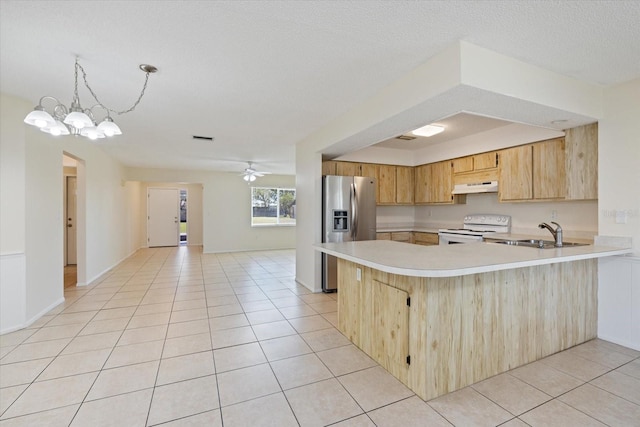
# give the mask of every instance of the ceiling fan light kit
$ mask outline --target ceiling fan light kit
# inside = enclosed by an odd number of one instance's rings
[[[110,113],[121,115],[133,111],[140,102],[146,90],[149,74],[157,72],[157,68],[147,64],[142,64],[138,67],[146,74],[144,84],[140,94],[133,106],[126,110],[118,111],[106,107],[97,97],[92,88],[88,84],[85,71],[76,57],[74,79],[74,97],[69,109],[56,98],[51,96],[43,96],[36,107],[24,119],[24,123],[37,127],[42,131],[55,136],[66,135],[84,136],[92,140],[121,135],[122,131],[111,117]],[[81,106],[78,93],[78,71],[82,71],[83,82],[96,102],[95,106],[85,109]],[[106,117],[98,124],[93,111],[98,107],[106,110]],[[49,100],[55,103],[48,113],[43,103]]]
[[[258,177],[262,177],[267,174],[270,174],[270,172],[264,172],[255,170],[252,165],[252,162],[248,162],[248,168],[246,168],[242,174],[244,180],[249,184],[255,181]]]

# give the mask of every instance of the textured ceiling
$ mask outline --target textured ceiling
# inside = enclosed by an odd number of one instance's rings
[[[106,105],[117,110],[128,108],[141,88],[144,76],[137,67],[141,62],[156,65],[160,71],[151,77],[145,97],[134,112],[114,118],[125,134],[98,144],[127,165],[136,166],[242,171],[250,160],[261,170],[293,174],[296,143],[460,39],[552,71],[595,84],[610,85],[640,77],[640,1],[200,1],[1,1],[0,6],[0,91],[30,100],[35,106],[42,95],[53,95],[70,104],[73,91],[73,58],[79,54],[91,85]],[[192,142],[191,135],[213,136],[214,142]],[[91,105],[89,94],[81,88],[80,97],[86,107]]]

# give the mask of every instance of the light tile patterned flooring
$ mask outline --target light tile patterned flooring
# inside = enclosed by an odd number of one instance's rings
[[[598,339],[428,402],[422,401],[354,346],[336,330],[336,295],[314,294],[294,282],[295,253],[291,250],[202,255],[200,247],[143,249],[112,270],[96,285],[65,290],[66,302],[26,329],[0,336],[0,426],[128,426],[161,425],[172,426],[452,426],[640,426],[640,353]]]

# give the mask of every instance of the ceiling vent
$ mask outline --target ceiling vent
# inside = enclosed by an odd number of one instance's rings
[[[201,136],[194,135],[191,137],[195,140],[209,141],[213,141],[214,139],[213,137]]]
[[[407,140],[407,141],[416,139],[416,137],[415,136],[405,135],[399,135],[401,136],[397,136],[396,139],[403,140]]]

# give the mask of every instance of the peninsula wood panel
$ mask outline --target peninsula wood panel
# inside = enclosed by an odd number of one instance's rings
[[[576,261],[447,278],[422,278],[394,275],[363,267],[363,280],[360,284],[360,306],[351,313],[341,310],[342,289],[352,285],[340,283],[341,291],[338,295],[339,325],[354,325],[354,320],[343,321],[342,316],[360,318],[360,342],[352,341],[423,399],[428,400],[459,389],[479,381],[558,352],[596,337],[597,327],[597,260]],[[411,360],[405,371],[399,368],[399,361],[378,360],[379,337],[372,331],[375,327],[376,310],[383,310],[384,301],[373,304],[374,293],[370,289],[374,280],[405,292],[412,298],[409,310],[409,353]],[[348,261],[339,260],[339,269],[347,267]],[[342,276],[348,283],[350,275]]]
[[[363,281],[356,281],[357,269],[360,268],[362,274],[362,267],[357,264],[338,259],[338,279],[339,295],[337,307],[338,309],[338,325],[341,332],[351,341],[356,345],[360,347],[360,328],[361,306],[360,285]]]

